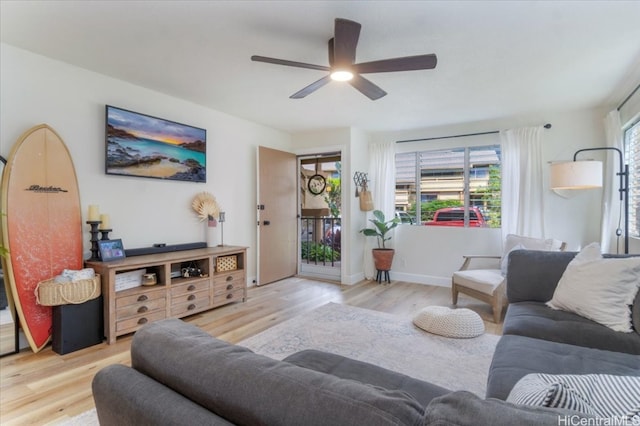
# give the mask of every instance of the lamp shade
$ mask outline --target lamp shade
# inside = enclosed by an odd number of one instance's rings
[[[550,183],[551,189],[583,189],[600,188],[603,184],[603,166],[601,161],[572,161],[570,162],[555,163],[551,165]]]

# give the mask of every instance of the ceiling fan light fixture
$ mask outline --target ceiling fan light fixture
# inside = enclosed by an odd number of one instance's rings
[[[331,73],[331,78],[336,81],[349,81],[354,78],[353,77],[353,73],[347,70],[336,70]]]

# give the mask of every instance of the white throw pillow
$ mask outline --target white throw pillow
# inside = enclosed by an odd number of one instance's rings
[[[640,257],[620,258],[602,258],[599,244],[593,243],[583,249],[569,264],[563,274],[557,286],[552,299],[546,304],[551,308],[572,312],[602,324],[616,331],[625,332],[632,332],[631,312],[630,308],[638,291],[640,283]]]
[[[559,251],[563,242],[553,239],[545,239],[528,237],[512,234],[508,234],[505,240],[504,249],[504,253],[509,253],[516,245],[521,245],[526,249],[531,250],[554,251]]]
[[[502,257],[501,262],[501,274],[506,277],[508,267],[508,263],[509,255],[512,251],[524,249],[526,247],[521,244],[517,244],[517,245],[513,247]]]

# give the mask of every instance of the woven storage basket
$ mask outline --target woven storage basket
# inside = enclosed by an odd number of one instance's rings
[[[237,269],[237,255],[231,255],[229,256],[220,256],[216,258],[216,270],[219,272],[231,271]]]
[[[93,278],[64,283],[58,283],[53,279],[46,280],[39,282],[35,290],[36,300],[38,304],[45,306],[55,306],[67,304],[80,304],[98,297],[101,295],[101,284],[100,275],[97,275]]]

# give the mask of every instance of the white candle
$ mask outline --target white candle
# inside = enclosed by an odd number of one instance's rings
[[[89,205],[88,216],[88,221],[96,221],[100,220],[99,217],[99,212],[98,205]]]
[[[101,224],[99,225],[99,229],[111,229],[110,226],[110,218],[108,214],[101,214],[100,217]]]

